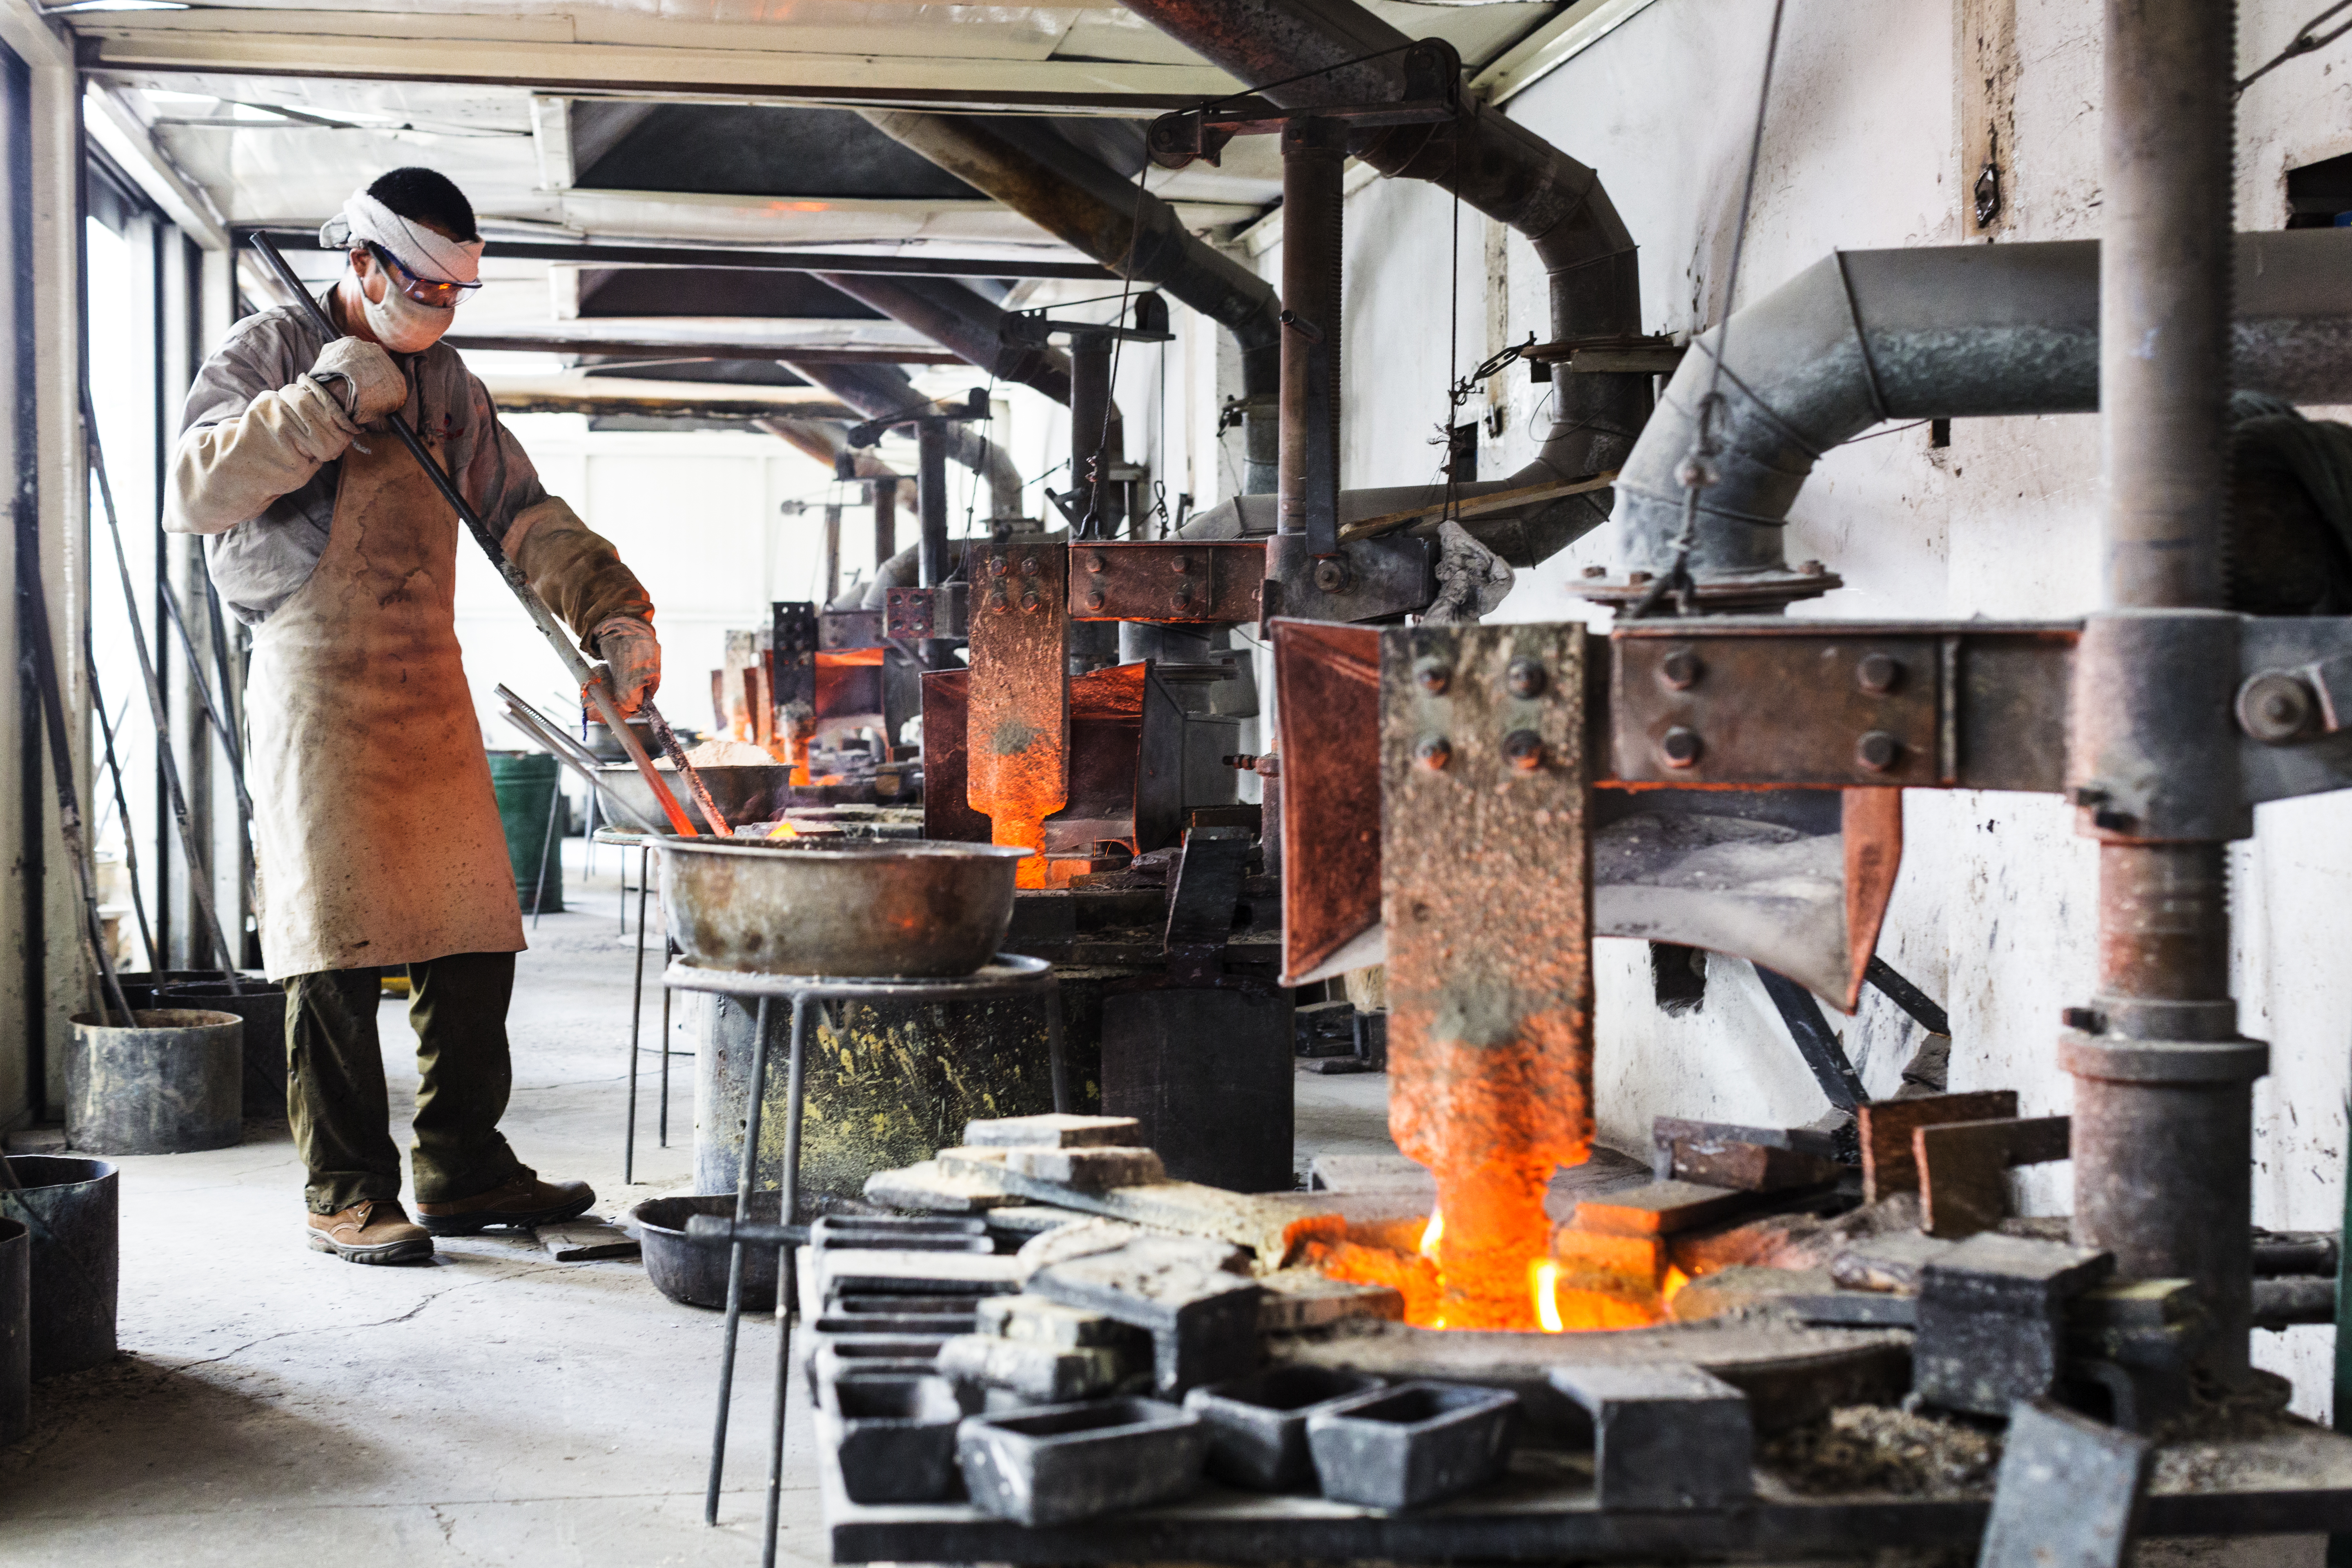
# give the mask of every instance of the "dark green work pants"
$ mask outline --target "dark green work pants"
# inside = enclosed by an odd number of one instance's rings
[[[489,1191],[522,1169],[497,1126],[509,1100],[512,1073],[505,1022],[513,984],[513,953],[458,953],[410,964],[410,1021],[418,1039],[419,1084],[411,1157],[415,1198],[421,1203],[454,1202]],[[377,1022],[382,969],[315,972],[285,979],[289,1121],[297,1147],[309,1171],[306,1197],[311,1212],[330,1215],[367,1200],[396,1200],[402,1186],[399,1152],[389,1130],[390,1112]]]

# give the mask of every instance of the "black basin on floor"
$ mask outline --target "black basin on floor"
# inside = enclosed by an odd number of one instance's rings
[[[713,1309],[725,1307],[730,1248],[690,1243],[683,1234],[688,1218],[697,1215],[734,1215],[737,1198],[733,1194],[668,1196],[636,1204],[628,1215],[639,1229],[644,1261],[648,1279],[668,1300]],[[743,1253],[742,1307],[747,1311],[768,1312],[775,1307],[779,1258],[775,1248],[746,1247]],[[774,1223],[781,1214],[781,1194],[770,1190],[751,1194],[750,1218]]]

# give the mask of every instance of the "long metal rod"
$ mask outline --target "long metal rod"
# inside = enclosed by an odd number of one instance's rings
[[[720,1382],[706,1496],[705,1524],[715,1525],[723,1469],[741,1310],[743,1243],[737,1239],[730,1247]],[[739,1165],[739,1180],[735,1220],[740,1226],[749,1219],[761,1127],[769,1050],[770,998],[762,996],[756,1005],[754,1053],[750,1075],[745,1143]]]
[[[85,390],[83,406],[89,462],[97,482],[118,566],[130,630],[156,732],[157,757],[189,870],[190,888],[222,963],[220,972],[226,981],[236,978],[236,953],[230,946],[213,903],[205,868],[172,745],[167,708],[142,622],[93,407]]]
[[[102,1016],[110,1005],[120,1012],[126,1028],[137,1024],[106,945],[93,869],[89,857],[58,668],[37,557],[20,557],[17,569],[22,633],[27,646],[47,726],[63,842],[74,871],[84,909],[85,933],[101,980],[100,1003]],[[36,1081],[29,1095],[37,1107],[47,1105],[46,1085]],[[37,1020],[46,1028],[44,998],[36,998]],[[27,837],[38,827],[28,824]],[[95,443],[94,420],[89,430]]]
[[[638,931],[635,965],[628,1073],[626,1129],[625,1134],[625,1185],[634,1184],[634,1146],[638,1077],[638,1057],[642,1014],[643,974],[645,952],[644,928],[645,875],[641,850]],[[622,861],[625,887],[625,850]]]
[[[775,1568],[793,1321],[797,1305],[793,1248],[789,1243],[779,1248],[777,1312],[779,1340],[763,1532],[762,1568]],[[792,998],[792,1025],[786,1094],[786,1125],[780,1200],[780,1223],[787,1228],[796,1224],[808,994],[796,992]]]
[[[150,970],[160,976],[167,966],[157,947],[139,883],[137,858],[122,773],[115,744],[115,727],[107,716],[94,657],[86,660],[92,706],[100,725],[103,746],[103,757],[111,781],[114,802],[123,826],[126,876],[142,945],[149,957]]]
[[[668,1147],[667,1126],[669,1105],[669,1062],[672,1052],[671,993],[667,984],[663,983],[661,1005],[661,1039],[657,1120],[657,1145],[665,1150]],[[674,961],[678,950],[665,931],[665,974],[669,962]],[[642,885],[645,873],[642,864],[640,874]],[[644,914],[640,910],[640,926],[642,931]]]
[[[1319,556],[1338,553],[1339,368],[1342,300],[1341,282],[1347,128],[1338,121],[1302,117],[1286,121],[1281,137],[1286,243],[1284,253],[1277,528],[1281,532],[1306,534],[1307,553]]]
[[[1871,1099],[1811,994],[1800,984],[1759,964],[1754,969],[1822,1092],[1838,1110],[1852,1114]]]
[[[1051,278],[1116,283],[1116,275],[1097,262],[1009,258],[898,256],[838,252],[742,250],[722,247],[539,241],[502,238],[495,242],[499,258],[577,262],[588,265],[647,265],[679,268],[833,272],[851,274],[993,278]],[[263,232],[276,244],[297,249],[322,249],[315,230],[274,228]]]
[[[685,837],[698,836],[691,821],[617,710],[614,698],[484,521],[467,502],[447,474],[430,457],[401,413],[386,414],[384,421],[467,529],[541,633],[645,777],[675,831]],[[264,233],[252,235],[252,246],[320,329],[331,339],[341,335]],[[725,837],[730,830],[650,700],[639,710],[653,721],[675,766],[695,794],[714,833]]]
[[[159,597],[180,638],[201,708],[213,731],[220,740],[230,766],[233,785],[240,812],[249,819],[253,806],[247,786],[241,750],[223,712],[217,708],[199,655],[173,589],[167,580],[159,583]]]
[[[555,831],[562,798],[559,781],[551,788],[546,826],[543,832],[541,855],[539,859],[532,908],[532,930],[537,929],[543,911],[547,870],[556,838]]]
[[[1948,1037],[1951,1033],[1948,1013],[1923,991],[1878,956],[1874,955],[1868,961],[1864,978],[1928,1032]]]

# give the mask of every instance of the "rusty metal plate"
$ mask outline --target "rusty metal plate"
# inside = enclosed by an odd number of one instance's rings
[[[1000,543],[969,556],[974,575],[970,653],[967,800],[971,808],[992,818],[993,843],[1025,847],[1035,852],[1017,868],[1017,886],[1037,888],[1056,885],[1045,858],[1044,819],[1067,803],[1069,780],[1068,623],[1063,612],[1067,554],[1060,545],[1041,541]]]
[[[1454,1328],[1526,1328],[1536,1322],[1529,1270],[1548,1254],[1550,1228],[1542,1200],[1556,1166],[1583,1162],[1591,1141],[1591,792],[1585,724],[1584,628],[1574,624],[1413,628],[1383,632],[1381,648],[1382,909],[1387,935],[1391,1131],[1402,1151],[1433,1172],[1444,1223],[1436,1248],[1445,1283],[1444,1322]]]
[[[1643,628],[1612,633],[1612,730],[1614,776],[1626,781],[1689,784],[1935,785],[1947,779],[1940,639],[1931,636],[1869,635],[1840,630],[1729,635],[1675,627],[1677,636]]]
[[[1276,685],[1284,929],[1283,984],[1296,985],[1381,960],[1380,635],[1377,629],[1319,622],[1276,620],[1271,626]]]
[[[1248,624],[1260,619],[1260,597],[1265,574],[1264,541],[1087,542],[1070,548],[1068,613],[1073,619],[1132,621],[1166,624]]]
[[[827,651],[880,647],[884,616],[880,610],[835,611],[819,612],[820,646]]]
[[[904,639],[959,639],[968,636],[967,584],[955,583],[931,587],[897,587],[887,589],[882,627],[885,637]]]

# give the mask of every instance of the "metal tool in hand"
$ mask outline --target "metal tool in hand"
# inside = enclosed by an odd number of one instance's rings
[[[596,673],[485,522],[462,496],[450,478],[432,458],[403,416],[396,412],[384,416],[385,422],[455,510],[640,772],[675,829],[680,836],[697,837],[696,828],[634,731],[621,715],[605,679]],[[673,732],[649,699],[639,706],[663,748],[698,802],[713,832],[726,837],[730,831]],[[265,234],[254,233],[252,247],[331,341],[341,335]]]

